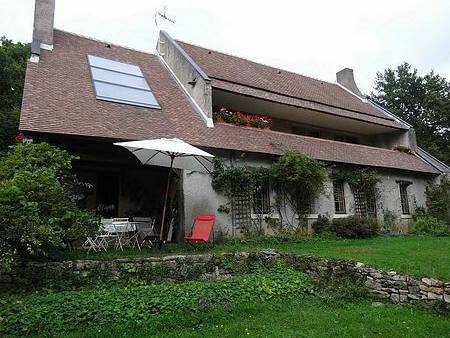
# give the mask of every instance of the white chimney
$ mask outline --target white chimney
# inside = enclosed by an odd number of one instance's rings
[[[349,68],[345,68],[340,71],[336,73],[336,77],[337,83],[344,87],[351,92],[356,95],[362,98],[364,98],[364,96],[360,91],[357,86],[354,79],[353,70]]]
[[[34,58],[38,60],[40,53],[40,49],[53,50],[53,32],[54,24],[55,4],[55,0],[35,0],[34,25],[33,32],[32,49],[31,51],[32,55],[32,59]]]

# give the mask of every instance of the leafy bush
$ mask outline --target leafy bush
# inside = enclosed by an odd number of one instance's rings
[[[419,207],[421,206],[415,208],[413,216],[414,221],[415,221],[419,218],[427,216],[427,210],[423,207]]]
[[[273,164],[271,170],[274,190],[285,199],[296,213],[301,218],[310,212],[311,205],[323,190],[325,181],[327,177],[327,172],[323,163],[307,156],[297,151],[287,151],[284,155],[279,158],[277,162]]]
[[[425,235],[446,236],[450,234],[450,229],[449,225],[442,221],[434,217],[427,216],[417,218],[417,219],[413,225],[412,233],[416,234]]]
[[[450,224],[450,177],[446,176],[441,179],[440,184],[434,184],[428,187],[426,191],[426,201],[427,211],[429,215],[436,218],[446,222]]]
[[[335,233],[338,237],[352,239],[357,239],[368,238],[373,237],[379,234],[380,227],[376,219],[367,218],[363,218],[355,216],[352,216],[344,218],[333,219],[332,223],[332,227]]]
[[[326,234],[333,233],[333,229],[332,224],[329,218],[323,215],[319,215],[317,220],[312,223],[312,227],[314,231],[314,233],[318,235],[322,235]]]
[[[316,235],[328,237],[334,235],[341,238],[357,239],[368,238],[378,235],[380,231],[380,226],[376,219],[368,218],[364,218],[356,216],[351,216],[344,218],[336,218],[331,221],[325,216],[319,215],[318,219],[311,225]]]
[[[14,146],[11,150],[2,160],[0,164],[0,259],[6,267],[17,257],[24,259],[35,257],[45,256],[51,248],[62,247],[80,238],[84,237],[92,231],[95,223],[91,215],[78,209],[72,199],[71,191],[75,184],[75,177],[70,173],[72,156],[65,152],[45,143],[39,144],[22,144]]]
[[[107,327],[114,324],[139,323],[145,322],[160,314],[180,313],[214,309],[218,307],[227,307],[239,303],[250,303],[272,299],[285,299],[311,292],[312,287],[308,278],[305,274],[281,266],[268,270],[260,270],[253,274],[218,281],[208,282],[195,281],[180,283],[166,283],[141,287],[121,288],[100,290],[78,291],[70,291],[55,293],[33,293],[22,296],[9,296],[0,298],[0,335],[42,335],[46,333],[56,334],[63,331],[82,330],[95,322],[97,326]]]
[[[383,212],[383,224],[381,228],[381,232],[384,234],[392,234],[394,231],[395,226],[397,222],[397,216],[393,211],[388,209],[384,209]]]

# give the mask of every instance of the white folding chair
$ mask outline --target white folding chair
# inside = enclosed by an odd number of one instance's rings
[[[113,223],[113,219],[101,219],[99,235],[97,236],[96,241],[97,247],[103,248],[106,251],[109,246],[110,241],[115,239],[116,236],[114,232]]]
[[[106,251],[108,244],[108,237],[110,236],[109,231],[105,228],[107,228],[107,225],[112,223],[112,219],[101,219],[101,221],[98,231],[97,229],[97,234],[93,237],[89,236],[86,240],[82,246],[83,248],[88,249],[88,253],[91,250],[97,251],[98,250],[102,250],[102,249]]]
[[[96,252],[97,250],[97,246],[95,242],[95,238],[91,237],[87,237],[87,238],[83,245],[82,246],[83,249],[87,249],[89,254],[91,249],[92,250]]]
[[[126,234],[127,236],[130,230],[130,226],[129,219],[127,218],[114,218],[112,221],[112,228],[116,242],[115,247],[116,245],[116,249],[119,248],[123,251],[123,241],[125,244],[126,240]]]

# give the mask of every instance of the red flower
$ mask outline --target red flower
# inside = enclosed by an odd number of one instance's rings
[[[21,131],[20,133],[16,135],[15,139],[16,143],[22,143],[24,139],[24,135]]]

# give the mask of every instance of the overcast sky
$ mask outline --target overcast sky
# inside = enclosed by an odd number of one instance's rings
[[[263,63],[329,81],[335,81],[335,72],[345,67],[354,68],[356,81],[362,91],[369,94],[372,89],[376,72],[407,61],[423,73],[433,70],[450,80],[450,0],[425,0],[327,1],[323,0],[305,1],[271,1],[155,0],[56,0],[55,27],[61,29],[134,48],[154,52],[158,29],[163,28],[175,38]],[[0,0],[0,34],[16,41],[31,42],[34,5],[34,0]],[[166,14],[175,20],[175,24],[163,23],[155,27],[154,13],[167,5]]]

